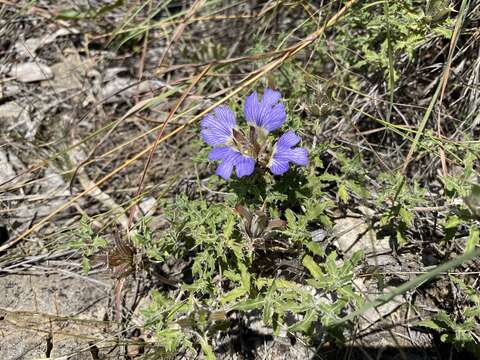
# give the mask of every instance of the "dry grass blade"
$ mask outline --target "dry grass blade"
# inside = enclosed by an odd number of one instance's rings
[[[339,324],[350,321],[366,312],[370,309],[375,308],[390,301],[396,297],[396,296],[404,294],[409,291],[417,288],[423,284],[433,279],[439,275],[468,262],[480,255],[480,248],[477,248],[466,254],[456,258],[448,262],[438,266],[432,270],[417,277],[405,283],[386,294],[377,298],[374,300],[366,303],[358,310],[336,321],[335,324]]]
[[[158,143],[162,142],[172,137],[203,117],[215,108],[228,100],[277,67],[289,58],[293,57],[320,37],[326,29],[334,25],[357,0],[350,0],[334,15],[324,25],[295,45],[285,50],[283,55],[277,59],[272,61],[261,68],[253,75],[242,82],[238,87],[187,122],[159,139]],[[12,240],[0,247],[0,251],[4,251],[17,243],[43,226],[56,215],[69,207],[79,199],[95,188],[93,186],[71,198],[68,202],[54,210],[47,216]],[[101,178],[95,185],[99,186],[152,150],[157,145],[156,141]],[[140,109],[147,104],[143,103],[141,107],[139,103],[134,107],[135,111],[130,110],[125,116],[129,115]]]
[[[416,136],[415,137],[404,162],[402,169],[402,173],[405,173],[407,168],[416,149],[419,141],[423,133],[428,120],[440,94],[442,94],[440,98],[442,98],[445,89],[447,85],[453,53],[455,48],[466,11],[466,7],[468,3],[468,0],[463,0],[461,6],[460,12],[457,18],[453,35],[451,40],[448,58],[436,90],[430,102],[427,110],[418,127]],[[447,171],[446,166],[446,162],[443,155],[442,159],[444,174],[446,175]]]
[[[465,17],[466,13],[466,8],[468,5],[468,1],[463,0],[461,6],[450,44],[448,56],[447,61],[444,72],[442,75],[442,84],[440,96],[439,101],[440,106],[442,104],[446,88],[448,83],[448,79],[451,71],[451,67],[454,51],[456,47],[458,40],[459,33]],[[448,168],[445,153],[444,147],[440,145],[439,151],[443,173],[444,177],[448,175]],[[441,111],[439,111],[437,119],[437,134],[440,138],[442,136],[441,123]]]
[[[206,1],[202,0],[196,0],[194,4],[193,4],[184,18],[175,31],[172,37],[169,41],[159,61],[158,68],[161,68],[165,59],[165,58],[174,42],[175,42],[180,38],[186,27],[189,21],[197,11],[203,4]]]
[[[207,74],[210,69],[210,66],[208,66],[195,78],[194,78],[191,84],[186,91],[185,91],[169,113],[162,126],[159,132],[151,149],[146,163],[143,171],[141,175],[136,196],[138,196],[143,191],[143,187],[146,174],[149,166],[152,160],[153,156],[162,136],[167,125],[186,98],[194,86]],[[131,223],[135,214],[137,207],[133,206],[131,211],[129,221]]]

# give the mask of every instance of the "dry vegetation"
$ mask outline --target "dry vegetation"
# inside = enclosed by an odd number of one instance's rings
[[[0,305],[0,359],[155,359],[159,358],[280,359],[453,359],[480,356],[479,164],[480,144],[480,4],[470,0],[342,1],[212,1],[106,1],[102,0],[20,1],[0,0]],[[225,182],[215,176],[215,166],[207,160],[208,148],[200,139],[198,121],[223,102],[241,118],[245,95],[267,88],[279,89],[287,111],[286,126],[298,132],[311,155],[308,168],[291,170],[282,180],[267,178],[264,195],[255,180]],[[234,201],[283,220],[283,228],[250,240]]]

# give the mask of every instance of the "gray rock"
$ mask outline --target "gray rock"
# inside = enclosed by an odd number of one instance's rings
[[[1,184],[9,180],[15,176],[16,174],[10,162],[7,157],[7,155],[0,147],[0,184]]]
[[[369,327],[380,320],[385,318],[397,310],[402,305],[406,303],[405,297],[401,295],[398,295],[388,302],[380,306],[365,311],[360,317],[360,328],[363,330]],[[376,287],[372,282],[359,278],[357,278],[352,281],[356,290],[363,294],[367,301],[372,301],[381,296],[390,293],[393,289],[392,287],[388,287],[380,291]]]
[[[390,242],[388,237],[378,239],[375,232],[372,228],[369,228],[368,219],[368,215],[348,214],[347,216],[336,220],[333,230],[336,245],[345,255],[351,255],[357,251],[361,250],[368,256],[379,254],[387,253],[391,252]]]
[[[151,91],[160,87],[164,85],[162,82],[153,80],[146,80],[139,83],[135,80],[130,78],[121,78],[119,77],[107,83],[101,90],[100,94],[103,102],[106,103],[111,103],[119,101],[122,99],[130,99],[136,95]]]
[[[15,49],[18,55],[22,57],[29,57],[34,58],[37,50],[43,46],[47,45],[55,41],[57,37],[72,34],[78,33],[78,30],[70,28],[69,29],[61,28],[56,31],[52,33],[47,34],[42,37],[38,37],[30,38],[24,41],[22,40],[15,42]]]
[[[74,53],[63,58],[61,62],[56,63],[51,66],[54,78],[50,80],[42,82],[42,86],[49,88],[52,87],[57,91],[77,90],[82,88],[85,76],[90,70],[94,68],[95,62],[91,59],[84,59]]]
[[[2,98],[12,97],[20,93],[21,90],[19,85],[17,84],[19,83],[6,82],[8,83],[4,84],[1,90],[0,96],[0,100]]]
[[[28,140],[32,140],[34,137],[38,128],[38,122],[33,120],[30,115],[31,109],[27,106],[22,106],[18,103],[13,101],[0,105],[0,130],[3,134],[11,132],[16,132]]]

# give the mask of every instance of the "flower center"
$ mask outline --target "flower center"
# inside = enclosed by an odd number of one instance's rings
[[[266,166],[270,160],[273,146],[268,138],[268,133],[262,129],[251,125],[248,129],[233,129],[233,135],[226,144],[243,155],[251,157],[261,165]]]

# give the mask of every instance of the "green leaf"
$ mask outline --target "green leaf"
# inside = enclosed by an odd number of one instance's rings
[[[91,267],[90,262],[88,258],[84,256],[82,259],[82,268],[83,272],[88,273],[90,271]]]
[[[296,223],[297,222],[295,214],[292,210],[288,209],[285,212],[285,216],[287,220],[287,223],[289,227],[293,227]]]
[[[209,360],[215,360],[216,358],[212,348],[208,342],[204,337],[200,336],[199,337],[199,342],[206,359]]]
[[[439,326],[436,322],[430,319],[428,320],[424,320],[417,323],[417,326],[428,328],[436,331],[440,332],[444,329],[443,328]]]
[[[354,266],[358,265],[363,258],[364,257],[364,253],[363,250],[358,250],[352,255],[350,259],[350,263]]]
[[[279,279],[275,279],[276,287],[279,289],[293,289],[296,291],[300,290],[299,289],[299,284],[295,282],[286,280],[281,278],[277,278]]]
[[[181,336],[181,331],[178,329],[171,328],[167,329],[161,330],[157,332],[156,331],[156,335],[159,337],[164,338],[178,338],[180,334]]]
[[[267,297],[265,300],[262,316],[263,322],[266,326],[270,326],[272,323],[273,313],[274,315],[273,303],[270,298]]]
[[[409,226],[411,226],[413,221],[413,217],[412,213],[405,208],[403,207],[401,207],[399,211],[399,214],[402,220]]]
[[[399,226],[396,231],[396,237],[397,243],[399,247],[400,248],[406,245],[408,242],[404,234],[403,228]]]
[[[480,185],[474,184],[473,183],[470,193],[465,198],[464,200],[466,204],[469,208],[473,215],[477,217],[480,217]]]
[[[277,288],[276,284],[276,280],[273,280],[273,281],[269,289],[268,289],[265,297],[263,313],[263,321],[265,325],[271,325],[274,312],[273,304],[274,300],[274,295],[276,292]]]
[[[240,297],[246,294],[248,292],[247,291],[244,287],[241,287],[234,289],[229,292],[223,296],[220,300],[221,303],[223,304],[228,303],[235,300]]]
[[[348,203],[349,197],[349,195],[345,186],[343,183],[340,183],[338,189],[338,196],[341,202],[346,203]]]
[[[470,233],[466,243],[465,252],[465,253],[469,253],[475,249],[475,247],[479,245],[480,235],[480,231],[477,227],[473,226],[470,230]]]
[[[250,289],[251,283],[251,276],[246,267],[243,263],[239,263],[238,265],[240,270],[241,276],[241,283],[243,288],[247,291],[251,290]]]
[[[108,242],[104,239],[100,237],[96,236],[93,241],[92,244],[95,249],[102,248],[106,247],[108,244]]]
[[[326,182],[331,181],[336,181],[340,179],[340,177],[339,176],[328,173],[324,173],[318,178],[321,180]]]
[[[230,239],[233,233],[234,228],[235,224],[235,219],[233,216],[229,216],[227,219],[225,226],[224,224],[223,232],[224,238],[228,240],[229,239]]]
[[[272,316],[272,325],[273,333],[275,336],[279,336],[281,328],[282,320],[281,316],[277,313],[274,313]]]
[[[449,217],[448,216],[446,224],[444,226],[445,229],[450,229],[458,227],[461,223],[461,219],[458,216],[454,215]]]
[[[349,299],[355,299],[355,294],[353,288],[349,286],[345,286],[337,289],[338,293],[344,298]]]
[[[232,310],[247,311],[257,309],[259,309],[263,307],[265,300],[264,298],[258,298],[254,299],[248,299],[244,301],[238,303],[231,308]]]
[[[57,19],[68,20],[75,20],[82,19],[86,17],[86,13],[80,12],[74,9],[66,9],[58,12],[56,17]]]
[[[322,257],[325,255],[323,247],[318,243],[313,241],[307,243],[307,247],[312,253],[321,257]]]
[[[438,27],[433,29],[433,33],[436,33],[443,37],[447,39],[449,39],[452,37],[453,33],[452,29],[445,27]]]
[[[309,309],[305,314],[303,320],[300,321],[294,324],[288,328],[288,330],[293,332],[297,331],[304,332],[308,332],[311,327],[313,322],[317,321],[318,316],[315,310],[313,309]]]
[[[328,255],[326,260],[325,262],[325,266],[326,270],[329,275],[337,275],[339,271],[336,261],[337,257],[337,253],[334,251]]]
[[[315,279],[319,280],[323,279],[323,274],[320,267],[318,265],[311,256],[307,255],[303,258],[302,262],[304,266],[308,269],[311,274]]]

